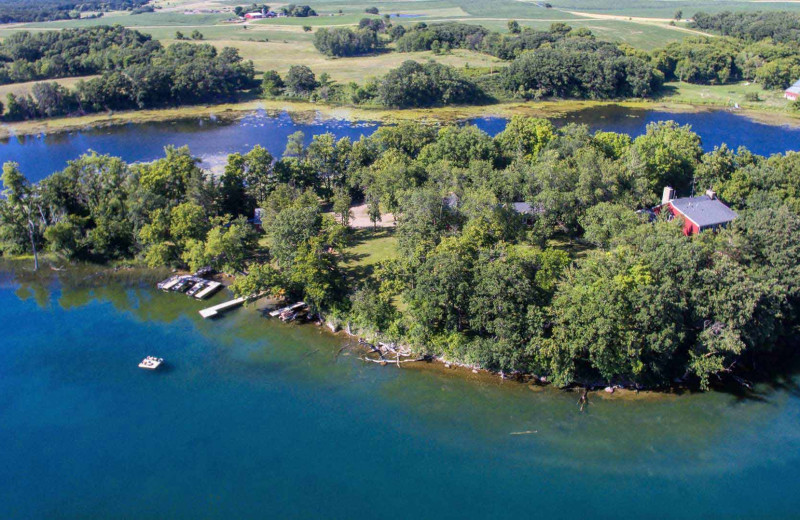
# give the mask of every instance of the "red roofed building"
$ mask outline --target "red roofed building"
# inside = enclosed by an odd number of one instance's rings
[[[687,236],[707,230],[716,230],[725,226],[738,217],[737,213],[732,210],[718,199],[713,191],[708,190],[704,196],[694,197],[674,198],[675,190],[669,187],[665,187],[661,205],[652,210],[657,214],[664,208],[668,209],[674,217],[681,217],[684,221],[683,231]]]

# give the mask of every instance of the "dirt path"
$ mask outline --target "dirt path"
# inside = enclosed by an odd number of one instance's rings
[[[668,23],[674,20],[666,18],[640,17],[636,17],[620,15],[614,15],[591,13],[577,11],[559,10],[573,15],[587,19],[620,21],[645,25],[652,25],[661,27],[666,29],[709,37],[715,37],[716,35],[693,29],[676,25],[671,25]]]

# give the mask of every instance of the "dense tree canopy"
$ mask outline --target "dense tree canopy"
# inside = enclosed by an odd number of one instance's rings
[[[693,18],[693,25],[701,29],[717,32],[721,34],[755,42],[769,38],[776,42],[789,43],[800,43],[800,17],[797,13],[786,11],[742,11],[736,12],[725,11],[713,14],[701,12],[696,13]]]
[[[378,97],[382,104],[392,107],[419,107],[452,104],[461,104],[481,101],[484,96],[475,84],[465,78],[461,74],[451,67],[433,62],[422,64],[408,60],[399,67],[389,72],[381,82],[378,89]]]
[[[137,260],[150,265],[195,269],[208,264],[236,276],[234,292],[246,296],[265,293],[311,304],[312,310],[370,337],[403,344],[415,352],[506,371],[521,371],[546,376],[559,385],[621,382],[644,386],[666,385],[678,378],[706,386],[754,365],[768,367],[772,355],[796,348],[797,309],[800,302],[800,197],[797,192],[800,153],[764,157],[723,146],[703,154],[697,134],[672,122],[654,123],[638,138],[571,125],[556,130],[547,120],[517,117],[494,139],[473,125],[432,127],[410,122],[384,128],[355,142],[322,133],[307,143],[301,134],[291,136],[284,156],[277,159],[261,148],[229,156],[221,177],[204,172],[187,149],[166,148],[165,156],[149,164],[129,165],[117,158],[89,153],[38,183],[31,185],[13,162],[4,166],[0,219],[0,250],[8,255],[48,252],[71,261]],[[726,229],[685,236],[680,219],[650,218],[636,210],[653,206],[668,182],[682,195],[712,189],[740,215]],[[373,222],[390,212],[396,220],[396,254],[367,269],[344,268],[351,236],[348,226],[350,202],[366,202]],[[247,220],[258,206],[263,237]]]
[[[365,28],[354,30],[347,28],[335,28],[331,29],[321,28],[314,34],[314,46],[322,53],[328,56],[342,57],[362,55],[372,53],[382,48],[382,43],[375,30]]]
[[[75,2],[60,0],[4,0],[0,5],[0,23],[40,22],[44,21],[77,19],[87,12],[100,11],[100,15],[107,10],[134,10],[147,4],[149,0],[83,0],[79,2]],[[89,14],[90,17],[98,16]]]
[[[31,94],[24,96],[7,95],[5,119],[19,120],[68,114],[74,112],[93,112],[111,109],[138,109],[180,104],[187,104],[232,99],[241,91],[256,87],[252,62],[244,61],[233,48],[225,48],[220,51],[208,44],[177,43],[162,49],[158,43],[147,40],[140,53],[135,53],[130,60],[112,53],[108,59],[96,56],[103,72],[101,76],[79,82],[72,91],[55,83],[39,83],[34,85]],[[119,69],[115,68],[114,59],[119,59]],[[130,34],[118,32],[114,27],[112,34]],[[92,57],[91,53],[78,56]]]

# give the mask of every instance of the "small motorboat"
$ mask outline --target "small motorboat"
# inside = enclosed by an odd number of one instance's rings
[[[154,370],[158,368],[164,362],[163,358],[159,358],[152,356],[147,356],[138,366],[143,369]]]

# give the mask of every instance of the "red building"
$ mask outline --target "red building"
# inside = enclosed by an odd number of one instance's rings
[[[687,235],[695,234],[707,230],[716,230],[725,226],[739,216],[732,210],[718,199],[713,191],[709,190],[704,196],[694,197],[674,198],[674,190],[668,187],[664,189],[664,194],[661,205],[652,210],[657,214],[664,208],[668,209],[673,216],[684,219],[683,233]]]
[[[784,97],[789,100],[796,101],[800,96],[800,81],[798,81],[792,85],[792,86],[785,90]]]

